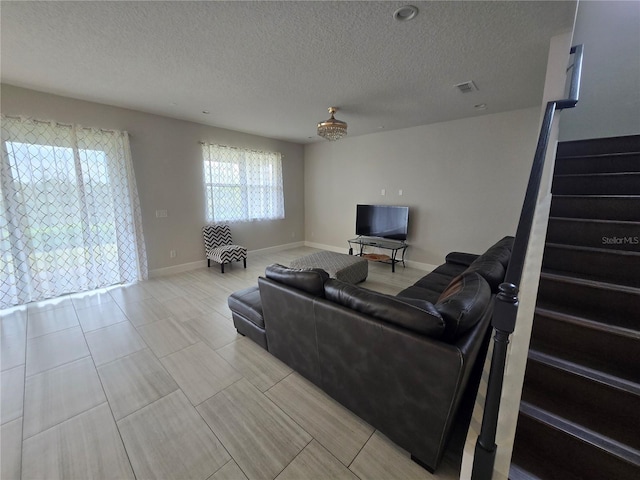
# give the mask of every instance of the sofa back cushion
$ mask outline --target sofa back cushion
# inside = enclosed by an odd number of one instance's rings
[[[266,278],[303,291],[312,295],[317,296],[324,297],[324,284],[329,278],[328,273],[322,269],[317,268],[309,269],[297,269],[288,267],[278,264],[272,264],[267,267],[265,273]]]
[[[473,261],[464,273],[470,273],[475,272],[481,275],[489,284],[493,292],[497,292],[499,285],[503,282],[510,257],[514,238],[509,236],[502,239],[491,247],[483,254]]]
[[[469,273],[465,273],[454,278],[450,284],[443,292],[435,305],[435,307],[445,321],[445,329],[443,338],[449,341],[454,341],[478,323],[492,300],[491,289],[482,276],[474,272]]]
[[[424,300],[394,297],[376,292],[331,278],[325,284],[325,298],[338,304],[388,323],[394,324],[415,332],[435,338],[440,338],[445,329],[445,323],[442,317],[430,302]]]

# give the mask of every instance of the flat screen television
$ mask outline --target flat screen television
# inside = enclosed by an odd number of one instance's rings
[[[408,220],[409,208],[405,206],[371,205],[364,205],[358,204],[356,215],[356,234],[363,236],[379,237],[396,240],[406,240],[408,228]]]

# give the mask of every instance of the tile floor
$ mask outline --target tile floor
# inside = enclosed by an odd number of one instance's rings
[[[317,250],[299,248],[276,253],[251,256],[247,270],[236,264],[223,275],[213,267],[82,294],[76,294],[0,311],[2,323],[1,464],[0,479],[27,479],[248,479],[459,479],[460,463],[446,457],[434,476],[411,461],[407,453],[264,350],[235,332],[226,300],[231,292],[254,284],[269,263],[289,264],[291,260]],[[425,274],[420,270],[399,267],[393,275],[388,265],[370,264],[370,275],[363,286],[392,295]]]

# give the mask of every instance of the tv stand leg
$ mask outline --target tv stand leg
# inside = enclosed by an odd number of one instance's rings
[[[354,248],[350,247],[348,253],[349,255],[353,255],[353,249]]]

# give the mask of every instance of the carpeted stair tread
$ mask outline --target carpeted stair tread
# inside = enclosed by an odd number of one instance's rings
[[[522,401],[521,405],[512,459],[512,464],[538,478],[555,480],[618,479],[636,478],[638,467],[638,453],[604,437],[558,417],[538,407]]]
[[[613,440],[627,445],[636,450],[640,449],[640,438],[637,434],[638,424],[637,405],[640,400],[640,389],[637,383],[595,370],[574,362],[570,362],[533,349],[529,355],[527,366],[527,380],[522,393],[522,400]],[[601,418],[607,418],[608,422],[602,422]]]
[[[594,447],[599,450],[636,468],[640,468],[640,451],[592,431],[536,406],[526,402],[521,402],[520,409],[520,414],[531,418],[540,423],[548,428],[558,431],[565,435]],[[562,451],[557,453],[562,455]]]
[[[618,153],[633,152],[640,152],[640,135],[625,135],[627,136],[609,137],[578,140],[560,142],[557,147],[556,157],[561,158],[582,155],[592,155]]]
[[[612,283],[588,278],[583,278],[573,275],[569,275],[558,272],[548,271],[542,271],[540,275],[541,279],[548,279],[570,284],[590,286],[593,287],[606,290],[621,291],[640,296],[640,288]]]
[[[553,220],[570,222],[585,223],[592,223],[606,225],[626,225],[631,226],[640,227],[640,221],[619,220],[601,219],[576,218],[574,217],[560,217],[550,216],[548,219]]]
[[[541,478],[532,474],[523,468],[513,463],[510,466],[508,478],[511,480],[541,480]]]
[[[576,274],[581,277],[588,278],[637,287],[640,287],[640,275],[636,272],[640,271],[640,252],[583,246],[568,245],[546,242],[542,265],[544,270],[554,270],[567,273]]]
[[[549,309],[537,306],[535,309],[536,314],[541,315],[575,325],[592,330],[596,330],[602,333],[628,338],[640,341],[640,330],[604,323],[598,320],[590,319],[568,313],[558,311],[553,309]]]
[[[623,289],[632,289],[628,291],[634,292],[640,289],[640,286],[636,286],[613,282],[609,279],[603,280],[602,276],[573,272],[569,272],[546,267],[543,264],[542,273],[545,274],[551,274],[574,278],[580,281],[591,282],[595,284],[604,283],[604,284],[613,285],[618,288]]]
[[[569,361],[550,354],[544,353],[533,349],[529,351],[528,358],[554,367],[554,368],[568,372],[588,379],[591,381],[603,384],[630,394],[636,396],[640,399],[640,383],[603,372],[601,370],[590,368],[579,363]]]
[[[604,173],[627,172],[640,172],[640,153],[636,152],[625,152],[623,153],[613,153],[589,155],[581,155],[560,157],[556,162],[554,174],[575,173],[573,174],[590,173]]]
[[[588,219],[561,217],[550,217],[547,233],[547,242],[569,245],[582,246],[619,250],[627,250],[640,252],[640,222],[616,220]]]
[[[552,196],[551,207],[551,216],[558,218],[562,217],[573,218],[598,219],[618,220],[627,221],[640,221],[640,196],[636,195],[559,195],[557,194]]]
[[[612,283],[596,278],[583,277],[567,272],[555,272],[544,270],[540,276],[538,292],[537,306],[603,322],[636,329],[640,328],[636,318],[640,308],[640,288]]]
[[[568,313],[536,307],[530,349],[570,362],[581,364],[591,369],[603,372],[612,376],[635,382],[639,380],[638,369],[640,362],[640,351],[637,347],[638,343],[638,327],[633,320],[624,319],[620,321],[623,325],[614,324],[615,320],[605,317],[598,319],[586,318]]]
[[[577,174],[564,174],[554,175],[552,190],[552,195],[567,195],[571,194],[576,195],[601,195],[605,194],[618,195],[636,195],[640,194],[640,172],[620,172],[616,173],[599,173]]]

